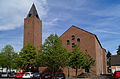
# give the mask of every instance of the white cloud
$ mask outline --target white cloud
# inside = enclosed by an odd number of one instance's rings
[[[46,27],[51,26],[57,25],[57,21],[60,19],[56,18],[53,18],[55,19],[49,19],[49,21],[44,22],[46,21],[43,22],[44,26],[48,26]]]
[[[103,30],[99,30],[101,29],[97,30],[99,29],[93,31],[96,32],[101,32],[111,34],[116,34],[120,35],[120,32],[114,32]]]
[[[1,14],[0,19],[0,31],[3,30],[9,30],[14,29],[21,26],[22,24],[23,26],[24,19],[27,15],[27,14],[29,11],[31,7],[33,2],[37,5],[38,9],[39,14],[40,12],[41,17],[44,17],[47,13],[47,11],[44,6],[47,5],[47,0],[39,0],[41,1],[35,0],[18,0],[20,1],[16,0],[11,0],[9,1],[3,0],[1,1],[0,2],[0,16]]]

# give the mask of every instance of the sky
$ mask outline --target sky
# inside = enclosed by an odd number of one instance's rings
[[[24,18],[26,18],[29,11],[33,3],[34,3],[36,7],[39,14],[39,16],[42,21],[42,42],[43,44],[45,40],[50,34],[55,33],[59,36],[61,35],[68,29],[73,25],[97,35],[98,38],[102,46],[102,47],[106,49],[106,51],[110,51],[112,54],[116,54],[117,49],[120,44],[120,0],[0,0],[0,51],[6,45],[12,45],[15,51],[18,52],[22,49],[23,45],[23,38]]]

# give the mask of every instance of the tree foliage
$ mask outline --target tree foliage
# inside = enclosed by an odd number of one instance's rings
[[[119,45],[117,50],[117,54],[120,55],[120,45]]]
[[[90,69],[93,64],[94,66],[94,62],[95,62],[92,57],[85,53],[86,52],[79,51],[81,50],[77,47],[79,46],[75,46],[75,47],[71,53],[70,52],[70,57],[69,66],[75,69],[76,69],[76,77],[77,75],[77,70],[81,68],[88,69]]]
[[[2,68],[13,69],[14,69],[16,65],[14,64],[15,62],[14,63],[15,57],[14,55],[16,54],[14,51],[13,47],[10,45],[6,45],[2,50],[0,54],[0,65]]]
[[[62,43],[58,36],[55,34],[56,35],[52,34],[45,40],[45,42],[42,47],[41,50],[41,54],[39,58],[39,60],[41,65],[46,66],[52,69],[54,71],[52,72],[56,72],[59,68],[66,66],[67,62],[67,51],[62,45]]]
[[[31,44],[27,44],[29,45],[24,46],[19,54],[19,57],[17,59],[19,60],[17,61],[21,69],[25,70],[26,71],[33,71],[35,66],[36,66],[36,61],[37,53],[36,48]]]
[[[0,67],[5,68],[7,68],[7,63],[4,61],[7,61],[7,57],[2,54],[4,53],[0,53]]]

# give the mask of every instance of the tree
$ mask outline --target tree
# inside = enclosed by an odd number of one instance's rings
[[[7,70],[10,69],[10,71],[13,67],[13,65],[14,61],[13,63],[14,58],[14,54],[15,54],[13,47],[11,45],[7,45],[2,49],[1,53],[1,57],[0,62],[1,60],[2,64],[1,66],[7,68]]]
[[[120,45],[119,45],[117,50],[117,54],[120,55]]]
[[[111,57],[112,53],[111,55],[110,51],[108,51],[106,56],[107,60],[107,70],[110,74],[111,70],[111,68],[110,70],[111,66]]]
[[[46,66],[53,70],[52,72],[54,73],[62,67],[66,66],[67,62],[67,51],[62,45],[62,43],[59,37],[55,34],[56,35],[52,34],[45,40],[45,42],[42,47],[41,50],[41,54],[39,58],[39,60],[41,63],[39,64],[43,64],[41,65]]]
[[[6,55],[5,57],[1,52],[0,54],[0,66],[3,70],[3,68],[7,68],[7,63],[4,61],[7,61]]]
[[[85,52],[84,51],[85,55],[85,59],[84,62],[83,67],[87,73],[88,71],[89,73],[90,68],[94,65],[95,61],[92,57]]]
[[[21,66],[19,67],[25,71],[33,71],[34,73],[34,68],[36,67],[36,63],[37,51],[35,47],[31,44],[27,44],[29,45],[24,46],[19,54],[18,60],[18,64]]]
[[[19,53],[16,53],[13,55],[14,57],[12,65],[12,68],[15,69],[19,69],[20,67],[19,63],[20,64],[19,60],[20,62]]]
[[[89,69],[90,69],[90,68],[94,63],[94,62],[93,58],[92,58],[84,52],[80,51],[81,50],[77,47],[79,46],[75,46],[75,47],[71,53],[70,56],[69,66],[75,69],[76,69],[76,76],[77,78],[77,73],[78,69],[82,68]]]

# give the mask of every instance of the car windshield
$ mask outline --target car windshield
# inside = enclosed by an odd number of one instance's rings
[[[56,76],[61,77],[63,77],[65,75],[61,73],[62,74],[56,74]]]
[[[50,76],[50,74],[44,74],[44,76]]]
[[[35,73],[32,75],[41,75],[39,73]]]
[[[26,73],[24,74],[25,76],[30,75],[30,73]]]

